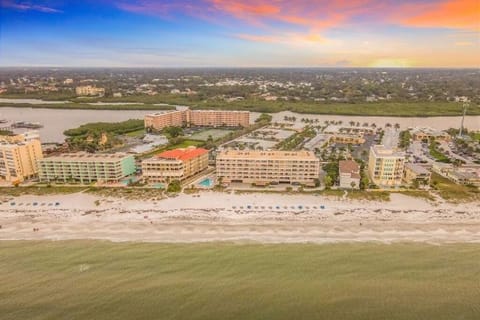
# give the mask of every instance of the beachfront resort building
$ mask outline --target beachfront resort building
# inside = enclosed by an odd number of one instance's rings
[[[414,141],[422,141],[427,142],[431,140],[433,140],[439,142],[447,142],[451,141],[451,136],[447,132],[427,127],[422,127],[424,128],[414,128],[412,131],[412,137]]]
[[[450,163],[445,163],[435,162],[432,167],[432,171],[448,179],[457,184],[470,185],[480,187],[480,164],[475,164],[463,165],[458,167]]]
[[[339,162],[339,172],[340,188],[347,189],[360,189],[360,181],[361,177],[360,172],[360,167],[356,161],[350,160],[343,160]]]
[[[142,161],[142,170],[144,182],[152,183],[167,182],[175,180],[182,181],[208,168],[208,150],[202,148],[188,147],[190,148],[170,150],[163,152],[151,158]]]
[[[0,180],[1,180],[13,183],[19,183],[36,176],[38,172],[37,161],[43,158],[42,148],[38,132],[36,130],[22,134],[0,135]]]
[[[411,163],[407,163],[406,165],[405,163],[404,176],[404,181],[408,184],[428,185],[430,184],[431,176],[431,171],[424,167],[418,164]]]
[[[236,111],[214,110],[191,110],[186,108],[171,111],[161,112],[147,115],[144,117],[145,127],[148,128],[159,131],[166,127],[173,126],[195,126],[218,127],[246,127],[249,125],[250,115],[248,111]]]
[[[379,186],[391,187],[392,186],[398,186],[402,184],[405,160],[405,153],[393,149],[387,148],[382,145],[375,145],[370,148],[368,171],[372,182]]]
[[[56,156],[48,157],[38,161],[39,173],[40,182],[54,182],[58,181],[63,183],[74,182],[85,184],[96,182],[105,183],[116,183],[120,182],[125,178],[134,174],[136,171],[135,161],[133,156],[122,153],[108,154],[92,154],[83,152],[63,154]]]
[[[76,94],[78,96],[104,96],[105,94],[105,89],[103,88],[98,88],[94,86],[88,85],[86,86],[79,86],[75,88]]]
[[[222,180],[225,184],[237,182],[242,183],[251,183],[257,185],[263,185],[285,183],[304,184],[310,186],[314,186],[319,177],[320,167],[320,162],[313,152],[307,151],[250,151],[226,150],[221,152],[217,155],[216,162],[216,168],[217,178]]]

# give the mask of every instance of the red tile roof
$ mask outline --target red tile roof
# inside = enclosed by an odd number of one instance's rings
[[[175,159],[184,161],[192,159],[208,153],[208,150],[201,148],[197,148],[193,149],[176,149],[163,152],[157,155],[158,158],[160,158]]]
[[[349,160],[341,160],[343,161],[339,161],[339,171],[342,173],[358,173],[360,169],[359,165],[355,161]]]

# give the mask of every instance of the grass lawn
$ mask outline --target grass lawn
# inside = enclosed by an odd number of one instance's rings
[[[269,319],[406,319],[410,320],[419,319],[480,319],[480,245],[455,245],[433,246],[418,244],[264,245],[203,244],[176,245],[82,241],[68,242],[0,242],[0,319]]]
[[[200,131],[196,133],[189,137],[190,139],[195,140],[207,141],[208,137],[211,135],[213,140],[215,141],[222,138],[226,136],[230,133],[234,131],[232,130],[218,129],[208,129],[206,130]]]
[[[203,141],[191,140],[184,140],[183,142],[170,146],[166,149],[170,150],[180,148],[186,148],[192,146],[200,146],[204,144],[204,142]]]
[[[91,187],[85,192],[98,196],[107,197],[120,198],[130,200],[140,200],[149,201],[161,199],[163,198],[163,190],[159,189],[145,188],[112,188],[108,187],[104,188],[100,187]]]
[[[348,191],[347,197],[350,199],[357,200],[382,201],[386,202],[390,201],[390,193],[385,191],[372,191],[358,190]]]
[[[125,135],[129,137],[140,137],[144,135],[145,135],[145,129],[140,129],[138,130],[126,133]]]
[[[432,184],[437,190],[440,196],[446,200],[453,202],[470,201],[480,200],[480,193],[479,189],[475,187],[471,187],[457,184],[435,173],[432,173]]]
[[[434,196],[428,191],[420,190],[404,190],[406,191],[401,191],[397,193],[412,197],[424,199],[430,201],[434,201],[436,200]]]
[[[80,192],[89,188],[85,186],[53,186],[49,187],[45,186],[37,186],[15,187],[0,187],[0,196],[11,196],[15,197],[25,195],[45,195],[66,194],[70,194]]]
[[[473,132],[475,133],[470,133],[470,135],[473,140],[480,141],[480,132]]]
[[[438,150],[438,143],[434,142],[432,142],[431,144],[430,142],[429,149],[430,155],[436,159],[437,161],[445,163],[449,163],[451,162],[449,158],[444,154]]]
[[[204,145],[204,141],[190,140],[184,140],[183,142],[171,145],[159,147],[159,148],[149,152],[141,155],[140,158],[145,159],[153,156],[166,150],[171,150],[179,148],[186,148],[190,146],[192,146],[199,147]]]

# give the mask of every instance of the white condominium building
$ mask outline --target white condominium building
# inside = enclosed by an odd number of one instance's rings
[[[222,179],[224,183],[238,182],[245,183],[251,183],[259,185],[265,185],[271,183],[297,183],[301,184],[314,185],[319,176],[320,168],[320,162],[313,152],[307,151],[248,151],[228,150],[218,153],[216,160],[216,167],[217,177]]]
[[[405,154],[394,149],[389,149],[382,145],[375,145],[370,148],[368,171],[372,182],[380,186],[398,186],[402,184],[405,161]]]
[[[103,88],[98,88],[94,86],[88,85],[86,86],[82,86],[76,87],[75,91],[78,96],[104,96],[105,94],[105,89]]]
[[[39,173],[40,181],[45,182],[64,182],[62,183],[75,182],[85,183],[100,182],[107,183],[120,182],[122,179],[135,173],[136,169],[134,157],[123,153],[109,154],[91,154],[83,152],[71,153],[48,157],[38,161]]]

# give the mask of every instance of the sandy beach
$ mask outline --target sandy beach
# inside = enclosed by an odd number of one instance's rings
[[[217,241],[275,243],[307,243],[358,242],[375,241],[386,243],[409,241],[432,243],[480,242],[480,211],[478,203],[455,204],[445,203],[430,203],[422,199],[392,193],[390,202],[376,202],[344,200],[312,195],[252,194],[235,194],[204,192],[197,195],[183,195],[158,201],[139,201],[100,197],[82,193],[67,195],[41,196],[24,196],[9,199],[0,205],[0,240],[45,240],[98,239],[114,241],[132,241],[182,243]]]

